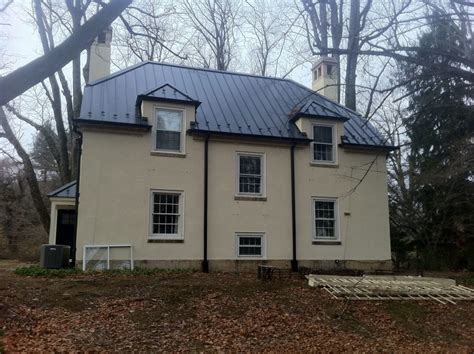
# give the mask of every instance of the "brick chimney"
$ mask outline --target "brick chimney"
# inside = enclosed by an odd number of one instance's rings
[[[312,65],[312,89],[318,93],[334,101],[339,103],[338,90],[338,62],[335,58],[329,57],[322,57]]]
[[[88,81],[89,82],[99,79],[110,74],[111,48],[112,32],[112,28],[110,27],[105,30],[95,39],[90,48],[89,54]]]

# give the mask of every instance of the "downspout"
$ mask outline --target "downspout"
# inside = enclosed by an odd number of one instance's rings
[[[75,220],[74,229],[73,246],[71,250],[72,257],[71,258],[71,267],[75,267],[76,261],[76,247],[77,241],[78,219],[79,197],[80,193],[79,192],[80,181],[81,163],[82,150],[83,134],[77,128],[74,124],[73,131],[80,136],[77,140],[78,145],[79,143],[78,149],[79,149],[78,153],[77,170],[76,182],[75,205]]]
[[[208,241],[208,149],[209,135],[206,135],[204,145],[204,199],[203,234],[203,253],[202,270],[205,274],[209,272],[208,251],[208,245],[207,247]]]
[[[298,272],[298,263],[296,253],[296,217],[295,194],[295,150],[296,142],[294,142],[291,147],[291,195],[292,229],[292,253],[291,268],[293,272]]]

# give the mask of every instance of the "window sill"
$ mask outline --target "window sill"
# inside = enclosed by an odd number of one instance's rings
[[[314,245],[340,245],[343,243],[340,241],[333,241],[317,240],[313,240],[312,243]]]
[[[156,239],[150,238],[146,241],[149,243],[184,243],[184,239]]]
[[[236,195],[235,197],[234,195],[234,200],[241,201],[267,201],[267,198],[262,196],[243,195],[242,195]]]
[[[335,168],[337,168],[340,166],[336,163],[325,163],[321,162],[311,161],[310,164],[310,166],[317,167]]]
[[[185,158],[186,156],[186,154],[185,153],[177,152],[156,151],[151,151],[150,154],[152,156],[161,156],[172,157]]]

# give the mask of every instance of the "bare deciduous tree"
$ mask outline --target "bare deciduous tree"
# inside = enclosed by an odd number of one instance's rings
[[[29,187],[32,200],[39,217],[45,231],[49,233],[49,213],[42,196],[34,168],[28,152],[23,147],[17,138],[12,129],[3,108],[0,107],[0,125],[4,131],[0,135],[0,137],[6,138],[13,146],[16,152],[20,157],[23,164],[23,167],[27,182]]]
[[[307,53],[292,53],[296,50],[299,51],[298,44],[298,40],[300,36],[295,35],[295,23],[299,14],[295,12],[292,5],[285,1],[256,0],[251,2],[247,0],[243,12],[244,18],[243,35],[249,49],[250,63],[253,74],[265,76],[280,76],[285,77],[298,66],[307,61]]]
[[[206,66],[213,66],[218,70],[228,71],[230,63],[236,55],[236,33],[239,29],[240,25],[240,11],[241,5],[240,1],[232,0],[183,0],[184,10],[196,33],[197,40],[194,43],[194,48],[201,62]]]
[[[408,0],[384,2],[376,5],[381,9],[375,9],[376,7],[372,0],[366,0],[362,5],[360,0],[350,0],[349,4],[343,0],[321,0],[317,4],[312,0],[302,0],[305,12],[310,23],[308,27],[308,40],[314,55],[326,56],[331,54],[340,61],[340,56],[344,54],[346,62],[344,86],[345,98],[345,105],[349,108],[356,110],[356,92],[359,55],[369,54],[364,48],[379,47],[378,41],[386,35],[394,27],[400,16],[410,5],[413,0]],[[344,25],[348,21],[348,27],[344,33]],[[332,40],[331,46],[328,37]]]
[[[122,68],[143,61],[162,61],[185,60],[187,47],[183,42],[182,24],[177,19],[177,13],[176,6],[168,1],[164,0],[157,1],[151,0],[143,0],[134,2],[134,6],[130,6],[120,17],[121,21],[117,23],[114,29],[114,40],[119,54],[115,66]]]

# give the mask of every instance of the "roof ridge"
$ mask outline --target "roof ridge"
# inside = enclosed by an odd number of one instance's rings
[[[148,61],[144,61],[139,63],[138,63],[121,70],[117,71],[106,76],[87,83],[86,84],[85,86],[94,86],[103,82],[108,81],[116,77],[124,74],[148,63]]]
[[[270,80],[287,81],[292,82],[292,80],[283,78],[264,76],[246,73],[231,71],[226,71],[214,69],[206,68],[195,67],[186,65],[182,65],[170,63],[159,62],[147,60],[136,64],[124,69],[118,71],[89,83],[86,84],[86,86],[93,86],[109,80],[124,74],[141,66],[149,64],[189,69],[192,70],[210,72],[218,73],[230,75],[234,75],[252,77],[265,79]]]
[[[337,105],[347,111],[356,115],[362,118],[361,114],[339,103],[334,101],[323,95],[299,83],[291,79],[280,79],[287,81],[304,89],[311,93],[305,98],[309,99],[312,95],[315,95],[321,98]]]

